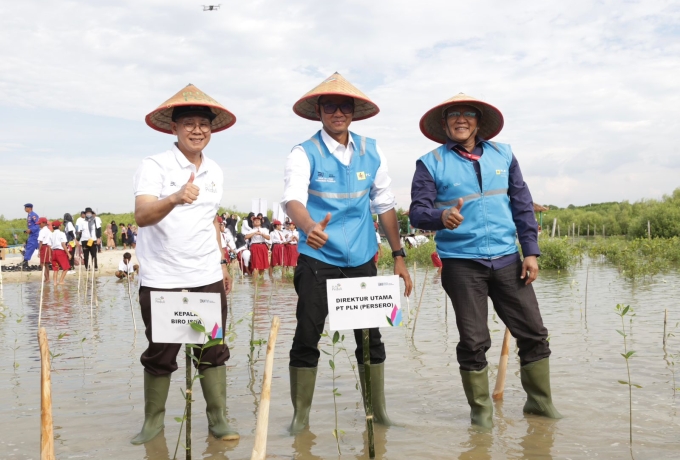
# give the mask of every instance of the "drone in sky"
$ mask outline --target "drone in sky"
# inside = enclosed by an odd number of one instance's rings
[[[216,11],[220,9],[221,4],[217,4],[219,5],[202,5],[203,9],[203,11]]]

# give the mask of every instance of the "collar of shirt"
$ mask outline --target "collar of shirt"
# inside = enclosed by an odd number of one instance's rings
[[[461,144],[451,140],[452,139],[448,139],[446,145],[447,150],[453,150],[460,156],[467,159],[472,159],[466,155],[473,155],[479,157],[481,157],[483,153],[482,142],[485,140],[477,135],[475,138],[475,146],[472,152],[468,152]]]
[[[176,142],[175,144],[174,142],[172,151],[174,152],[176,160],[183,169],[191,168],[195,172],[197,176],[206,172],[210,169],[208,164],[206,155],[203,153],[200,154],[202,159],[200,167],[198,171],[196,171],[195,165],[193,165],[179,149]]]
[[[321,131],[321,136],[323,141],[328,149],[332,155],[336,156],[344,164],[348,164],[352,154],[355,148],[353,138],[350,133],[348,133],[349,139],[347,147],[341,144],[334,139],[322,128]]]

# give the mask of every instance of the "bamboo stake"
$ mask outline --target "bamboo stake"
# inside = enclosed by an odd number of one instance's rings
[[[589,265],[588,263],[586,275],[585,292],[585,307],[584,305],[585,313],[585,318],[587,322],[587,308],[588,300],[587,302],[588,296],[587,298],[588,293],[588,289],[589,271]]]
[[[417,321],[425,289],[427,283],[424,282],[422,287],[421,289],[421,293],[416,311],[413,328],[412,329],[411,340],[413,340]],[[425,279],[427,279],[427,275],[429,270],[429,265],[426,269],[425,275]]]
[[[506,326],[502,347],[495,388],[492,395],[492,400],[502,400],[503,396],[506,377],[509,354],[509,350],[511,335],[509,330]]]
[[[44,278],[46,266],[46,265],[47,264],[43,265],[43,268],[41,276],[41,289],[40,294],[39,309],[39,313],[38,326],[40,329],[43,299],[44,283]]]
[[[251,457],[251,460],[264,460],[266,456],[266,448],[269,414],[269,410],[271,395],[271,387],[275,347],[280,321],[278,316],[273,316],[267,347],[261,395],[256,427],[255,442]]]
[[[551,237],[555,238],[555,234],[557,227],[557,218],[554,218],[552,229],[552,232]]]
[[[448,296],[446,292],[444,292],[445,304],[445,320],[447,323],[448,319]]]
[[[191,356],[192,350],[189,345],[185,345],[186,371],[186,382],[185,380],[186,388],[186,421],[185,442],[186,460],[191,460],[192,456],[191,445],[191,410],[193,394],[193,386],[191,372],[192,363]]]
[[[370,344],[369,329],[363,329],[362,332],[364,371],[365,382],[364,387],[364,403],[366,416],[367,434],[369,449],[369,458],[375,458],[374,433],[373,424],[373,411],[371,389],[370,349]]]
[[[38,337],[41,361],[41,425],[40,448],[40,460],[55,460],[52,411],[51,384],[49,353],[49,347],[45,328],[40,327],[38,331]]]
[[[132,301],[131,294],[130,281],[130,277],[129,273],[126,274],[128,289],[128,294],[130,306],[131,313],[133,321],[134,329],[136,332],[136,322]]]
[[[663,340],[663,344],[664,348],[666,345],[667,332],[666,334],[667,327],[667,309],[665,309],[664,312],[664,321]]]
[[[92,268],[92,275],[91,294],[91,313],[90,317],[92,318],[93,312],[94,290],[94,278],[95,274],[94,269],[94,264],[93,262],[91,266]]]
[[[416,293],[416,286],[417,276],[416,267],[417,269],[416,261],[414,261],[414,265],[413,272],[414,273],[413,280],[413,289]]]
[[[406,297],[407,309],[407,323],[410,323],[411,314],[410,313],[410,302],[409,297]]]

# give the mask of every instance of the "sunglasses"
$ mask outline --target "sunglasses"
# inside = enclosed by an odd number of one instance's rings
[[[450,118],[457,119],[462,116],[464,118],[468,120],[475,119],[479,116],[478,115],[477,113],[473,111],[463,111],[465,112],[457,111],[449,111],[446,116],[446,117],[450,119]]]
[[[351,102],[341,103],[343,104],[323,103],[320,104],[323,108],[324,113],[329,114],[333,114],[337,111],[338,107],[344,115],[350,114],[354,112],[354,104]]]

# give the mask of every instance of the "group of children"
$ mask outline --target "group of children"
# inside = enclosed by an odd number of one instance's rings
[[[285,273],[289,268],[297,266],[298,253],[297,246],[299,239],[299,234],[294,223],[287,220],[284,226],[279,220],[274,220],[271,225],[271,230],[262,224],[263,217],[253,215],[243,222],[240,232],[234,237],[231,229],[222,218],[217,218],[221,225],[222,243],[225,259],[238,262],[239,270],[244,274],[255,274],[259,276],[267,269],[271,279],[273,275],[273,267],[282,266]]]

